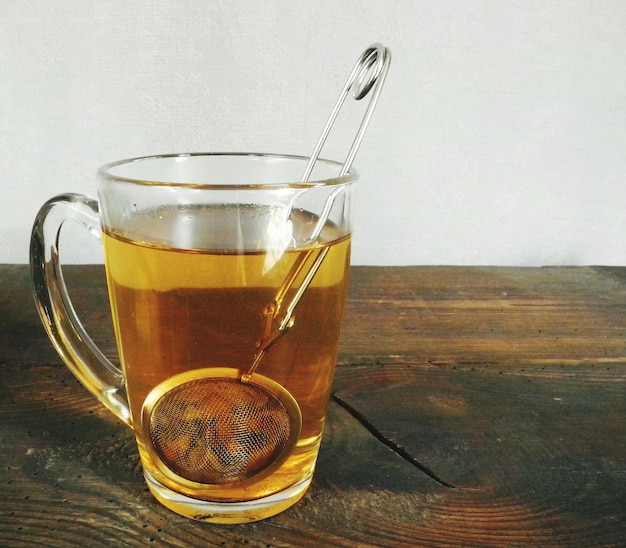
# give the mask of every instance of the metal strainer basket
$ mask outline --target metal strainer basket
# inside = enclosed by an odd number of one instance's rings
[[[269,474],[283,462],[294,448],[301,430],[301,413],[296,401],[281,385],[266,377],[256,374],[253,381],[241,382],[241,370],[231,368],[205,368],[176,375],[156,387],[144,402],[143,419],[148,450],[162,473],[180,483],[182,478],[190,482],[205,485],[232,484]]]

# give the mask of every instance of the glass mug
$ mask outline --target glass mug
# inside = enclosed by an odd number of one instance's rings
[[[106,165],[97,171],[98,201],[78,194],[60,195],[48,201],[40,210],[33,226],[30,255],[33,290],[40,317],[59,355],[87,389],[134,431],[146,482],[156,499],[175,512],[194,519],[220,523],[240,523],[262,519],[282,511],[301,499],[311,482],[320,443],[333,377],[350,264],[351,206],[357,173],[338,176],[342,164],[319,159],[307,182],[300,182],[309,158],[285,155],[216,153],[167,155],[132,159]],[[121,369],[109,361],[90,339],[73,310],[63,279],[58,248],[59,234],[64,221],[77,221],[103,241],[106,276]]]

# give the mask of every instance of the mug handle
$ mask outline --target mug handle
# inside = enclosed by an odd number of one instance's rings
[[[78,194],[67,193],[57,196],[47,201],[38,212],[32,230],[30,244],[30,264],[32,288],[38,312],[48,335],[61,358],[76,377],[95,397],[128,426],[133,425],[126,395],[122,371],[111,362],[94,343],[79,320],[68,294],[59,259],[59,239],[61,228],[66,221],[78,222],[94,236],[101,240],[102,232],[97,200]]]

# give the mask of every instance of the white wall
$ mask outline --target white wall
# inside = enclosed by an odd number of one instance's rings
[[[178,0],[100,1],[78,0],[0,0],[0,262],[26,262],[30,227],[39,205],[52,195],[69,190],[95,194],[94,169],[109,161],[131,156],[165,152],[220,150],[309,153],[357,55],[371,42],[380,41],[391,48],[394,58],[385,90],[356,164],[362,174],[353,260],[354,264],[626,264],[626,3],[622,0],[519,1],[241,0],[234,1]],[[82,251],[70,235],[66,261],[99,261],[97,243]],[[342,157],[355,128],[344,122],[326,155]],[[76,234],[77,242],[88,240],[86,235]]]

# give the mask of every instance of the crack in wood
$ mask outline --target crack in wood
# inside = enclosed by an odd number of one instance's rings
[[[373,436],[407,462],[422,472],[441,485],[450,488],[455,488],[455,485],[445,481],[429,468],[420,462],[406,450],[404,446],[400,445],[387,437],[380,431],[361,413],[347,402],[343,400],[334,392],[331,399],[351,415],[355,419]]]

